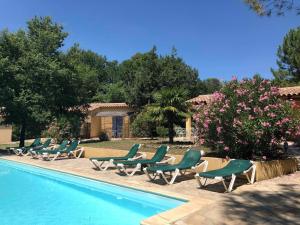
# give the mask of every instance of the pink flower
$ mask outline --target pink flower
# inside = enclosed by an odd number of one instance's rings
[[[276,117],[276,113],[275,115],[272,111],[272,113],[268,113],[268,116],[272,118]]]
[[[261,109],[257,107],[254,107],[254,112],[257,113],[261,112]]]
[[[202,146],[204,144],[205,140],[201,138],[200,140],[199,138],[199,142]]]
[[[270,127],[270,123],[267,122],[263,122],[261,123],[263,127]]]
[[[218,134],[220,134],[222,129],[222,127],[217,127],[216,129]]]
[[[262,95],[261,97],[260,95],[259,101],[261,102],[269,99],[270,98],[266,95]]]
[[[233,75],[231,80],[233,81],[237,81],[237,76]]]
[[[229,147],[225,146],[224,149],[225,151],[229,151]]]
[[[220,92],[214,92],[212,97],[214,97],[212,98],[216,101],[222,101],[225,97],[225,95]]]

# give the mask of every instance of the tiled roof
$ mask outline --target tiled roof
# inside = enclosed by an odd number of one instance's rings
[[[292,87],[288,87],[280,88],[279,89],[280,96],[287,96],[300,95],[300,86],[296,86]],[[189,100],[187,101],[193,103],[199,102],[203,102],[207,103],[211,101],[212,99],[212,94],[207,94],[209,95],[200,95],[196,97]]]
[[[279,88],[279,92],[281,96],[286,96],[299,95],[300,93],[300,86],[295,86],[293,87],[289,87]]]
[[[129,106],[125,103],[90,103],[89,111],[92,111],[99,108],[129,108]]]
[[[203,102],[207,103],[211,101],[212,97],[212,95],[210,94],[206,94],[208,95],[200,95],[196,97],[189,100],[187,101],[193,103],[199,102]]]

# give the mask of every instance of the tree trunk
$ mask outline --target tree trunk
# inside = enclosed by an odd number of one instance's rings
[[[174,124],[171,122],[169,122],[168,129],[169,143],[173,143],[174,141]]]
[[[24,147],[25,145],[25,139],[26,129],[26,125],[25,121],[21,124],[20,137],[20,142],[19,147]]]

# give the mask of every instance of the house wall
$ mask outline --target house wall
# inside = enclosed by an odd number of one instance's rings
[[[90,134],[90,136],[91,138],[98,137],[99,133],[100,135],[101,129],[101,117],[91,116]]]
[[[5,126],[0,126],[0,144],[3,144],[10,143],[12,138],[12,126],[10,125],[7,126],[3,125]]]
[[[90,133],[90,138],[94,138],[99,136],[101,132],[106,132],[110,139],[112,136],[112,123],[113,117],[109,116],[102,117],[98,116],[91,116]],[[125,138],[129,138],[130,136],[130,117],[128,116],[124,116],[123,119],[123,124],[122,137]]]

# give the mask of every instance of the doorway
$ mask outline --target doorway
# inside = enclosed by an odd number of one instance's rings
[[[112,137],[115,138],[120,138],[122,137],[123,123],[123,117],[121,116],[115,116],[113,117],[112,118]]]

